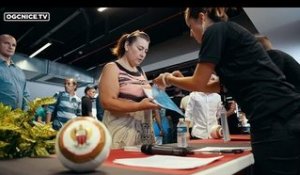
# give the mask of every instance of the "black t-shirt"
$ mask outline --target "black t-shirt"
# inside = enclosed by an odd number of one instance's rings
[[[92,112],[92,99],[86,96],[83,96],[82,99],[82,104],[81,102],[82,106],[82,116],[89,116],[89,112]]]
[[[286,119],[291,117],[299,107],[300,95],[296,93],[292,85],[286,82],[285,77],[279,69],[271,60],[267,53],[251,33],[239,25],[233,22],[218,22],[208,27],[204,34],[200,52],[199,53],[199,62],[207,62],[215,64],[216,66],[215,70],[220,78],[220,82],[225,86],[231,96],[235,99],[247,116],[251,125],[251,129],[266,129],[270,128],[270,124],[275,118],[280,119]]]
[[[300,92],[300,65],[293,57],[286,53],[282,51],[273,49],[275,50],[268,50],[267,52],[272,60],[279,68],[284,74],[285,75],[288,82],[295,86],[297,92]]]

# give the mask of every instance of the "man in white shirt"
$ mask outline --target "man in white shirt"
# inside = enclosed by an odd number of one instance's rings
[[[189,101],[185,112],[185,122],[186,120],[188,127],[191,121],[193,121],[193,125],[190,138],[195,139],[204,139],[211,138],[211,134],[210,134],[213,126],[218,125],[218,117],[217,119],[218,110],[220,110],[222,105],[221,96],[217,93],[209,93],[197,92],[195,91],[190,93]],[[235,110],[234,106],[233,104],[227,112],[227,116],[233,114]],[[216,75],[212,75],[210,81],[218,81],[218,77]]]
[[[215,93],[192,92],[191,92],[190,95],[190,99],[185,112],[185,119],[188,124],[192,121],[193,121],[193,125],[191,133],[191,138],[197,138],[204,139],[211,138],[210,134],[212,126],[218,125],[217,114],[219,107],[220,109],[221,103],[221,98],[219,94]]]

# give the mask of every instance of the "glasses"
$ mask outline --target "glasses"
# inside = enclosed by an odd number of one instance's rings
[[[67,82],[69,83],[64,83],[64,85],[71,86],[72,85],[76,85],[76,83],[72,82]]]

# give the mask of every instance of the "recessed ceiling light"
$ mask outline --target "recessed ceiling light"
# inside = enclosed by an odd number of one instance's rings
[[[102,12],[108,8],[105,7],[101,7],[97,9],[97,11]]]

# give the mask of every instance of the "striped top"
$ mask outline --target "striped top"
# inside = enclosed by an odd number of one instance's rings
[[[124,148],[124,146],[128,146],[144,144],[154,144],[154,133],[152,127],[152,111],[150,110],[131,112],[126,113],[110,111],[105,110],[102,122],[103,122],[109,131],[112,136],[112,144],[111,148]],[[147,96],[144,94],[143,87],[151,88],[143,74],[143,72],[139,66],[138,68],[139,72],[132,72],[126,69],[122,66],[119,63],[115,62],[119,69],[119,77],[118,75],[120,89],[119,90],[119,98],[127,99],[138,102]]]
[[[72,96],[71,97],[69,93],[65,92],[61,92],[61,96],[59,101],[60,101],[58,105],[57,106],[57,117],[59,120],[59,121],[64,123],[71,119],[81,115],[81,99],[76,95]],[[52,113],[54,111],[56,104],[55,104],[48,106],[48,112]],[[58,99],[59,93],[58,91],[56,94],[55,92],[54,98]]]
[[[132,72],[126,69],[121,65],[119,63],[115,62],[119,69],[119,75],[118,80],[119,78],[119,85],[120,87],[119,92],[119,96],[117,97],[132,100],[138,102],[139,102],[146,97],[142,87],[145,86],[149,86],[147,81],[144,76],[142,70],[139,66],[138,69],[140,71],[136,72]]]

